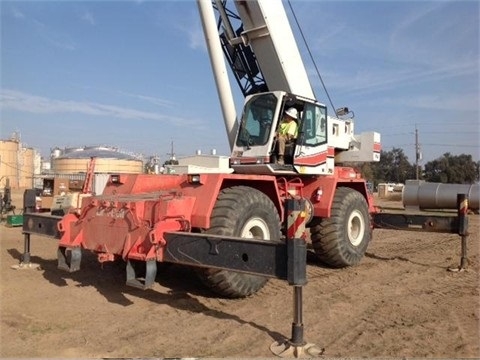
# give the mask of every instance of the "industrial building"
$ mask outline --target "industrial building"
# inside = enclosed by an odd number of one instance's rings
[[[94,146],[63,148],[56,147],[51,150],[50,158],[42,159],[38,151],[32,148],[24,146],[20,141],[20,136],[14,133],[10,139],[0,141],[0,188],[5,187],[7,178],[11,189],[44,188],[45,179],[61,178],[83,183],[90,159],[95,158],[95,173],[101,182],[105,181],[100,179],[111,173],[144,173],[144,163],[141,157],[125,153],[114,147],[102,146]]]

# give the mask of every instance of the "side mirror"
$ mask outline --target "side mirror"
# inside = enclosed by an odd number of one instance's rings
[[[343,107],[335,110],[337,111],[335,111],[336,116],[341,117],[349,115],[349,118],[352,119],[354,118],[354,112],[352,111],[347,107]]]

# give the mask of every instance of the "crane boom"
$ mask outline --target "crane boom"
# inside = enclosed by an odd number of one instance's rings
[[[197,0],[200,16],[202,20],[202,24],[207,46],[209,52],[209,56],[214,75],[225,124],[230,147],[232,150],[238,127],[238,123],[236,117],[236,112],[231,88],[221,46],[219,39],[211,0]]]
[[[236,12],[226,8],[227,0],[198,0],[200,5],[208,8],[209,20],[201,14],[215,79],[223,109],[229,108],[233,102],[231,90],[219,85],[219,80],[227,79],[222,52],[229,64],[245,98],[245,103],[236,137],[233,142],[229,131],[229,137],[232,150],[231,161],[234,171],[240,173],[277,174],[284,171],[283,167],[275,166],[283,163],[284,154],[279,154],[281,161],[277,163],[276,155],[278,151],[277,132],[285,110],[293,107],[298,114],[296,121],[298,128],[298,134],[289,151],[288,160],[293,173],[324,175],[332,174],[336,164],[351,162],[365,162],[378,161],[380,154],[380,134],[373,132],[366,132],[355,136],[353,117],[347,117],[351,112],[346,108],[338,116],[335,110],[328,112],[326,107],[316,98],[285,10],[281,0],[233,0]],[[213,9],[217,10],[219,17],[216,25],[212,19]],[[228,132],[230,119],[226,117],[224,111],[224,119]],[[215,63],[221,63],[222,67],[215,67]]]
[[[251,46],[259,64],[267,85],[270,91],[281,90],[311,99],[315,98],[306,70],[281,0],[265,0],[251,1],[237,0],[235,5],[243,24],[243,31],[240,36],[244,44]]]

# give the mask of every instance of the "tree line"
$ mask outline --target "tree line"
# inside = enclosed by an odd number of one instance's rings
[[[467,184],[477,183],[480,179],[480,161],[475,162],[470,154],[453,155],[447,152],[437,159],[427,162],[424,166],[417,169],[415,163],[410,163],[402,148],[394,148],[390,151],[381,151],[380,161],[375,163],[364,163],[359,166],[364,178],[375,186],[381,183],[405,183],[406,180],[416,179],[418,170],[418,179],[430,182],[446,183]]]

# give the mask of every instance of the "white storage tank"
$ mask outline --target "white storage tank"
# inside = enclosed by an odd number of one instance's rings
[[[59,174],[63,174],[82,173],[86,172],[91,158],[95,156],[95,173],[143,173],[143,161],[133,156],[118,151],[114,148],[104,147],[86,147],[84,148],[78,148],[66,149],[57,157],[52,157],[51,162],[51,166],[54,173]]]

